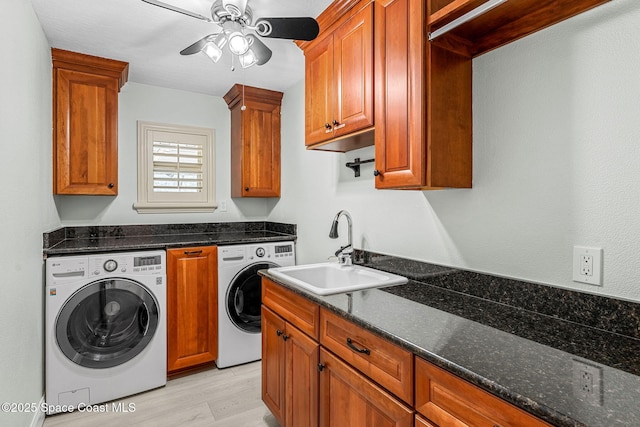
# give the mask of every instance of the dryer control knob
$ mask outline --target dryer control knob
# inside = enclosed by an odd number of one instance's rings
[[[115,271],[118,265],[116,261],[114,260],[108,260],[104,263],[103,267],[107,272],[111,272]]]
[[[264,257],[265,253],[265,249],[261,247],[258,247],[256,250],[256,255],[261,258]]]

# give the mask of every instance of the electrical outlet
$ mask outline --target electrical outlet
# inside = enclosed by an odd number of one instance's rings
[[[573,377],[573,388],[574,396],[594,406],[602,406],[603,402],[603,387],[602,368],[577,359],[573,359],[572,371]]]
[[[574,246],[573,251],[573,281],[600,286],[602,285],[602,270],[603,250],[600,248]]]
[[[580,274],[583,276],[593,276],[593,256],[591,255],[586,255],[584,254],[580,256]]]
[[[225,200],[220,200],[218,204],[218,210],[221,212],[227,212],[227,201]]]

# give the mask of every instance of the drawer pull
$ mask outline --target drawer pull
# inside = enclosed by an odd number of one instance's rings
[[[185,251],[184,254],[188,256],[191,255],[197,255],[202,254],[203,251],[201,250],[197,250],[195,251]]]
[[[353,350],[359,353],[370,355],[370,350],[366,348],[360,348],[355,345],[352,341],[351,338],[347,338],[346,342],[349,347]]]

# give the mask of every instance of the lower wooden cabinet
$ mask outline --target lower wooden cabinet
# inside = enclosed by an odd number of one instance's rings
[[[414,411],[381,387],[374,383],[323,348],[320,349],[320,361],[322,369],[320,376],[320,427],[412,427],[414,423]]]
[[[407,403],[413,404],[414,389],[413,354],[372,333],[342,317],[323,308],[320,314],[320,342],[323,347],[329,350],[350,365]]]
[[[416,410],[437,426],[480,426],[521,427],[551,427],[547,423],[495,396],[451,374],[416,356],[415,360],[416,382]],[[420,425],[432,426],[428,423],[415,424]]]
[[[488,392],[442,369],[343,317],[270,280],[263,278],[262,295],[262,398],[283,427],[475,427],[551,427],[548,423]]]
[[[172,249],[167,250],[167,369],[169,374],[204,364],[214,362],[217,358],[217,338],[218,308],[217,293],[218,288],[217,277],[217,248],[212,246]]]
[[[317,426],[318,414],[318,371],[319,343],[283,319],[268,308],[263,305],[262,310],[262,396],[265,403],[283,427],[304,427]]]

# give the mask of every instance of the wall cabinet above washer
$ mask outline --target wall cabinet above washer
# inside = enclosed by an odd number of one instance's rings
[[[53,193],[71,195],[117,195],[118,191],[117,137],[118,119],[118,92],[125,83],[128,75],[128,63],[52,48],[53,70]]]
[[[224,98],[231,112],[231,197],[280,197],[281,179],[281,102],[283,93],[264,89],[236,84],[227,93]]]

